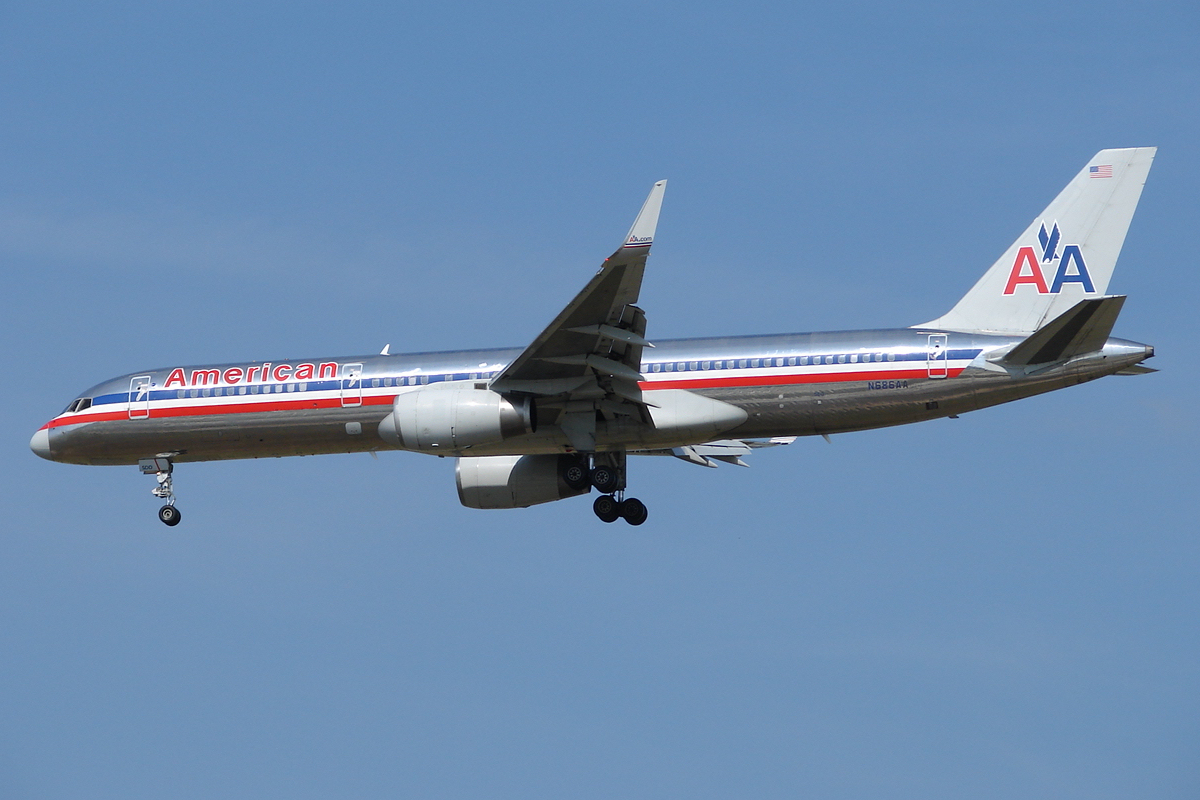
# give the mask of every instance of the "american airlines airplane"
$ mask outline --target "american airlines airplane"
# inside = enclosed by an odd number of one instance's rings
[[[464,506],[482,509],[518,508],[598,492],[592,508],[599,519],[640,525],[648,518],[645,504],[626,495],[628,455],[670,455],[701,466],[738,463],[755,448],[791,443],[798,436],[856,431],[957,415],[1111,375],[1146,374],[1153,347],[1109,336],[1126,297],[1105,294],[1154,156],[1155,147],[1099,151],[952,309],[933,321],[901,329],[648,341],[646,313],[636,304],[667,181],[655,183],[624,242],[577,295],[527,347],[405,354],[287,359],[146,369],[105,381],[87,390],[33,435],[30,449],[48,460],[87,465],[134,465],[155,478],[160,521],[173,526],[181,520],[173,489],[174,465],[194,461],[397,450],[456,458],[458,495]]]

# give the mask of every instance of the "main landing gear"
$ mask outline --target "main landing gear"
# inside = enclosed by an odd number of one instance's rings
[[[161,507],[158,512],[158,518],[165,524],[172,527],[179,524],[182,517],[181,513],[175,506],[175,496],[173,490],[173,466],[172,455],[166,454],[152,458],[139,460],[139,468],[143,474],[155,474],[157,485],[152,489],[152,493],[155,497],[165,500],[166,504]]]
[[[643,524],[648,516],[648,510],[643,502],[635,498],[627,498],[621,499],[622,492],[611,495],[601,495],[593,502],[593,511],[601,521],[608,523],[614,522],[619,518],[623,518],[630,524],[635,526]]]
[[[581,490],[590,485],[602,493],[593,503],[593,511],[602,522],[611,523],[622,517],[628,523],[635,526],[643,524],[649,515],[645,504],[636,498],[628,498],[624,496],[626,485],[625,452],[611,453],[597,453],[592,456],[590,469],[586,455],[566,466],[562,474],[564,482],[573,489]]]

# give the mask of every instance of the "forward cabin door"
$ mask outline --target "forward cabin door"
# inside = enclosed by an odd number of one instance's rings
[[[929,379],[942,379],[948,377],[948,355],[947,344],[948,336],[944,334],[930,334],[928,338],[927,363],[928,375]]]
[[[129,419],[147,419],[150,415],[150,401],[151,375],[131,377],[129,393],[128,413]]]

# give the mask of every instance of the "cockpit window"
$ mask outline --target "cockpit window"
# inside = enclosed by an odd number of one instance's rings
[[[87,409],[91,407],[92,403],[92,398],[81,398],[75,411],[82,411]]]
[[[72,401],[64,411],[64,413],[72,413],[76,411],[82,399],[76,399]]]

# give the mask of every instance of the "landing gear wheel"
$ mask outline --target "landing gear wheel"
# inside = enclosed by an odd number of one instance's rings
[[[589,486],[589,475],[585,464],[576,462],[567,465],[562,472],[562,477],[565,484],[573,490],[577,491],[585,489]]]
[[[627,498],[620,503],[619,508],[620,515],[629,524],[635,526],[643,524],[646,520],[648,516],[648,510],[643,502],[635,498]]]
[[[608,523],[614,522],[621,516],[620,505],[612,495],[602,495],[594,501],[593,509],[597,517],[602,521]]]
[[[604,465],[600,465],[592,469],[590,475],[590,480],[593,486],[599,491],[604,494],[609,494],[613,492],[618,488],[619,478],[619,474],[616,470]]]
[[[181,520],[181,513],[174,505],[164,505],[159,509],[158,514],[159,519],[165,524],[172,527],[179,524]]]

